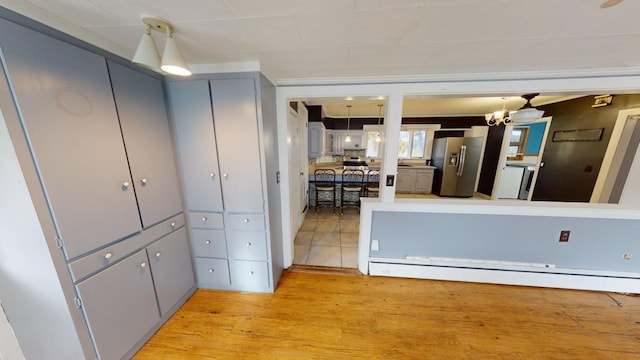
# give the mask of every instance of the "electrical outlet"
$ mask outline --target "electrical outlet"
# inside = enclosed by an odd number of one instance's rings
[[[569,240],[570,235],[570,231],[568,230],[561,230],[560,233],[559,242],[568,242]]]
[[[623,260],[631,260],[633,255],[629,253],[624,253],[622,257]]]

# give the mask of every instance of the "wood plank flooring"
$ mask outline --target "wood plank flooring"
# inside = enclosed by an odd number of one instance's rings
[[[353,272],[323,274],[298,268],[284,273],[275,294],[257,294],[204,290],[198,290],[194,295],[136,355],[136,360],[157,359],[640,359],[640,298],[621,294],[455,282],[361,276],[354,276]]]

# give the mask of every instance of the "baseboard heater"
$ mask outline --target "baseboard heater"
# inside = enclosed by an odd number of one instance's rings
[[[393,258],[369,258],[369,275],[442,280],[492,283],[511,285],[533,286],[631,293],[640,293],[640,273],[621,272],[581,269],[558,268],[555,264],[519,262],[494,260],[418,256],[407,256],[403,259]]]

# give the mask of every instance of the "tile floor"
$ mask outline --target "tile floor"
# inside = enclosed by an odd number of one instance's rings
[[[294,264],[320,266],[350,268],[357,268],[357,255],[359,231],[359,214],[357,209],[345,209],[344,214],[340,216],[340,209],[336,209],[335,216],[330,208],[321,208],[316,215],[315,209],[310,208],[304,221],[294,240]]]

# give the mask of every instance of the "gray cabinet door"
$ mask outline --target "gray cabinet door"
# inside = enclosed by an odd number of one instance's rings
[[[160,320],[149,266],[145,250],[142,250],[115,265],[78,284],[77,289],[83,305],[83,310],[101,360],[120,359]]]
[[[222,176],[221,182],[224,195],[224,206],[226,212],[264,212],[264,204],[262,188],[262,178],[259,131],[257,119],[256,91],[253,79],[226,79],[210,81],[215,127],[220,169]]]
[[[73,258],[140,230],[141,226],[108,75],[105,59],[76,47],[50,38],[4,20],[0,20],[0,43],[13,92],[37,168],[47,195],[57,228],[64,241],[67,258]]]
[[[222,196],[220,185],[220,178],[211,103],[207,80],[197,81],[169,82],[167,86],[169,94],[169,100],[182,172],[187,205],[190,211],[223,211]]]
[[[181,212],[182,207],[172,143],[161,81],[112,62],[108,62],[112,86],[132,177],[143,226],[148,227]]]
[[[147,247],[147,250],[150,261],[153,278],[160,308],[161,316],[164,316],[195,284],[194,276],[186,233],[186,229],[183,228],[170,234]]]

